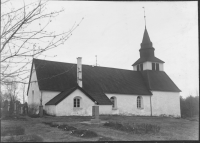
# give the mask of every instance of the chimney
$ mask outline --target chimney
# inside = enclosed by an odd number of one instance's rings
[[[83,58],[79,57],[77,59],[77,82],[80,87],[82,87],[82,59]]]

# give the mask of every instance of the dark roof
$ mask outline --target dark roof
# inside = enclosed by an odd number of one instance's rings
[[[145,31],[144,31],[142,43],[145,43],[143,44],[147,43],[151,43],[151,41],[149,35],[147,31],[146,26],[145,27]],[[143,47],[142,46],[142,48],[143,48]]]
[[[160,63],[164,63],[165,62],[161,60],[156,57],[148,57],[146,58],[139,58],[132,66],[142,63],[146,62],[147,61]]]
[[[81,90],[81,91],[93,101],[95,102],[96,100],[90,96],[87,92],[80,87],[78,86],[75,87],[70,89],[68,89],[62,92],[53,98],[48,102],[44,105],[56,105],[69,95],[77,89]],[[98,102],[97,103],[98,105]]]
[[[93,92],[89,92],[89,93],[92,97],[93,98],[97,101],[98,101],[98,105],[112,105],[111,101],[110,100],[104,93],[100,92],[95,92],[97,93]]]
[[[152,95],[151,90],[181,92],[178,88],[168,76],[165,72],[161,71],[136,71],[120,69],[111,68],[95,66],[95,67],[87,65],[82,65],[82,72],[83,88],[77,87],[77,64],[50,61],[35,59],[33,59],[33,64],[35,65],[36,73],[38,81],[39,89],[41,90],[56,91],[60,91],[61,93],[49,101],[46,105],[55,105],[65,98],[75,90],[78,88],[83,92],[93,101],[97,101],[99,105],[112,105],[105,93],[127,94],[144,95]]]
[[[130,94],[147,95],[151,95],[151,93],[147,88],[144,83],[143,78],[140,72],[129,70],[118,69],[112,68],[102,67],[96,66],[98,67],[94,67],[87,65],[82,65],[82,71],[83,89],[88,92],[101,93],[109,93]],[[77,73],[76,74],[77,68],[77,64],[65,63],[33,59],[36,68],[36,72],[38,80],[39,88],[40,90],[61,91],[65,91],[74,87],[77,85],[77,77],[76,79]]]
[[[145,84],[146,82],[146,86],[151,90],[158,91],[166,91],[177,92],[181,92],[181,91],[170,78],[164,71],[158,71],[146,70],[141,72],[144,78]]]

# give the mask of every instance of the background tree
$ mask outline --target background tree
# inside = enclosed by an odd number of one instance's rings
[[[180,97],[181,114],[182,117],[188,117],[199,116],[199,96],[194,96],[196,97],[190,96],[188,96],[188,97],[184,99],[185,98]]]
[[[0,55],[1,55],[0,59],[1,67],[0,73],[1,79],[0,77],[1,84],[5,84],[8,82],[7,78],[15,78],[15,81],[11,81],[13,82],[24,83],[28,83],[28,80],[30,72],[30,66],[33,57],[38,57],[44,52],[51,49],[56,47],[63,43],[71,36],[73,31],[78,27],[82,20],[78,24],[74,24],[69,30],[61,33],[57,33],[51,29],[47,27],[52,21],[59,13],[65,10],[61,10],[52,12],[47,11],[48,0],[26,1],[22,1],[22,6],[18,7],[12,4],[16,1],[12,0],[5,0],[1,2],[1,44]]]

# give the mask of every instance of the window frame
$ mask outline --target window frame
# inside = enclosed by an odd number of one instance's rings
[[[156,63],[156,71],[159,71],[159,63]]]
[[[81,108],[81,97],[76,96],[76,97],[73,98],[73,107],[76,108]]]
[[[140,71],[143,71],[143,64],[144,63],[140,64]]]
[[[156,63],[152,63],[152,70],[155,71],[156,69]]]
[[[137,104],[137,109],[144,109],[143,103],[143,99],[142,96],[137,96],[137,102],[136,100]]]
[[[137,66],[137,71],[141,70],[140,69],[140,66],[138,64]]]
[[[110,100],[113,104],[112,105],[112,109],[115,110],[117,109],[117,98],[114,96],[113,95],[110,99]]]

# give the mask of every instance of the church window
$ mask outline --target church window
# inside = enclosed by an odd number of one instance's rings
[[[137,71],[139,71],[139,65],[137,65]]]
[[[155,63],[152,63],[152,70],[155,70]]]
[[[140,70],[143,71],[143,64],[140,64]]]
[[[156,63],[156,70],[159,71],[159,63]]]
[[[80,107],[81,102],[81,98],[79,97],[75,97],[74,100],[74,107]]]
[[[140,96],[138,96],[137,99],[137,108],[142,109],[143,107],[143,98]]]
[[[113,97],[110,98],[110,100],[112,103],[113,110],[114,109],[118,108],[117,107],[117,98],[113,96]]]

